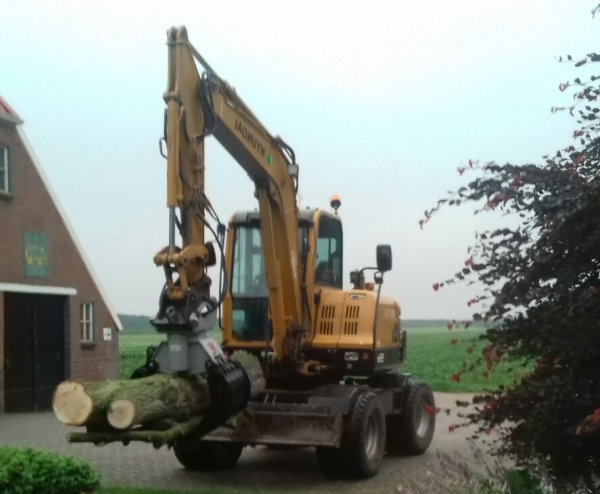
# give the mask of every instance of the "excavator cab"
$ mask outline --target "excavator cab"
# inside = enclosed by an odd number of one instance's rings
[[[226,271],[229,284],[224,304],[223,327],[224,331],[223,338],[225,349],[271,349],[270,342],[274,335],[269,310],[269,294],[266,277],[263,239],[258,212],[237,212],[230,220],[228,234],[226,260],[227,266]],[[299,265],[301,282],[305,289],[304,298],[307,305],[313,305],[309,299],[316,289],[343,290],[343,234],[341,221],[338,216],[319,210],[304,210],[299,213],[298,230],[300,260]]]
[[[405,354],[405,338],[400,329],[400,308],[394,300],[382,294],[383,273],[390,270],[392,257],[390,246],[383,245],[376,247],[377,266],[352,273],[350,277],[358,275],[362,282],[354,284],[353,290],[343,290],[343,233],[340,216],[318,209],[307,209],[299,212],[298,219],[299,259],[299,274],[304,312],[303,324],[294,334],[290,331],[288,347],[295,358],[279,365],[287,384],[298,378],[303,384],[311,377],[314,383],[335,383],[350,375],[368,375],[379,372],[387,372],[400,364]],[[246,350],[252,352],[267,365],[271,363],[268,357],[273,354],[273,329],[265,264],[263,239],[259,212],[237,212],[231,219],[228,232],[226,262],[228,286],[223,307],[223,346],[226,351]],[[365,283],[364,271],[375,271],[374,282]]]

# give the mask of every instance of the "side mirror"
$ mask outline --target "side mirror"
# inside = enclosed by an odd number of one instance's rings
[[[377,267],[378,271],[382,272],[386,272],[391,270],[392,266],[392,251],[390,245],[378,245],[376,249],[376,253]]]

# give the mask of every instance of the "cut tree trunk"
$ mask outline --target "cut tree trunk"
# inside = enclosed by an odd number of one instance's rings
[[[68,425],[83,426],[92,426],[102,424],[103,418],[115,429],[126,429],[165,418],[182,419],[205,412],[211,403],[208,388],[205,380],[196,376],[185,377],[163,374],[156,374],[151,376],[134,380],[95,382],[88,382],[68,380],[58,385],[53,398],[53,409],[58,420]]]
[[[163,375],[158,379],[151,379],[147,378],[138,380],[139,385],[132,389],[129,385],[126,393],[114,394],[106,413],[106,417],[109,424],[116,429],[122,430],[168,417],[177,420],[183,420],[191,416],[204,413],[210,405],[209,389],[205,380],[194,377],[185,378]]]
[[[126,430],[166,419],[177,422],[182,422],[204,414],[210,406],[210,393],[205,379],[197,375],[187,376],[164,374],[155,374],[141,379],[99,382],[68,380],[61,383],[54,392],[53,401],[53,409],[58,420],[67,425],[86,426],[89,432],[100,432],[114,430]],[[251,394],[255,395],[266,387],[262,370],[255,359],[246,357],[243,363],[251,382]]]

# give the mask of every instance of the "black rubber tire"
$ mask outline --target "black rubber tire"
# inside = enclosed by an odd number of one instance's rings
[[[321,470],[326,477],[333,478],[343,478],[344,476],[345,464],[344,466],[345,458],[339,449],[328,447],[317,447],[316,450],[317,461]]]
[[[435,402],[432,390],[427,384],[416,380],[410,379],[406,386],[402,413],[398,415],[391,415],[387,417],[386,452],[391,455],[419,455],[425,452],[431,444],[435,428],[436,417],[435,412]]]
[[[317,448],[317,460],[324,474],[329,477],[363,479],[370,478],[377,473],[383,460],[386,434],[386,424],[383,406],[379,397],[373,392],[365,390],[357,397],[350,414],[345,420],[340,448]]]
[[[189,470],[200,471],[215,471],[233,467],[237,462],[242,452],[244,445],[235,443],[204,441],[199,438],[189,437],[177,441],[174,446],[174,452],[177,459],[183,467]]]

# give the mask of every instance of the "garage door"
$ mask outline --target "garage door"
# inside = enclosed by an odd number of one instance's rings
[[[14,293],[4,293],[4,377],[5,411],[10,412],[45,410],[50,408],[53,390],[60,381],[64,379],[65,371],[64,347],[67,324],[66,311],[68,300],[65,296]]]

